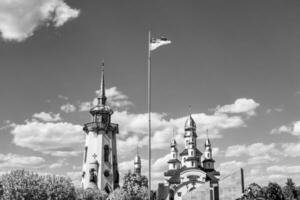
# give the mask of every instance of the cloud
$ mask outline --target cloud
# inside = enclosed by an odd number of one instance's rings
[[[292,174],[299,174],[300,172],[300,166],[283,165],[279,166],[280,165],[274,165],[269,167],[265,170],[269,173],[280,173],[287,174],[285,173]]]
[[[48,122],[28,121],[24,124],[18,124],[14,126],[11,132],[14,137],[13,140],[14,143],[19,146],[29,148],[35,151],[37,151],[54,156],[58,156],[62,157],[67,156],[75,156],[81,153],[84,140],[84,133],[82,130],[82,126],[69,123],[65,122],[56,122],[58,123]]]
[[[66,101],[69,99],[67,96],[62,95],[58,95],[58,98]]]
[[[229,113],[233,114],[244,113],[250,116],[256,115],[255,114],[255,110],[260,104],[256,102],[253,99],[241,98],[239,99],[238,99],[232,104],[221,106],[220,105],[216,107],[215,111],[221,113]]]
[[[57,162],[50,165],[49,166],[50,169],[54,169],[61,168],[65,165],[69,163],[66,163],[65,159],[61,159],[57,161]]]
[[[244,155],[248,155],[254,157],[254,156],[258,156],[265,155],[269,153],[278,154],[278,152],[275,147],[275,144],[273,143],[267,145],[263,143],[255,143],[247,146],[245,145],[235,145],[227,147],[225,154],[226,157],[238,157],[244,154]]]
[[[292,135],[300,137],[300,121],[295,121],[297,122],[294,122],[288,125],[283,125],[278,128],[273,129],[271,130],[271,134],[277,134],[288,133]]]
[[[286,143],[282,144],[282,147],[284,156],[291,157],[299,157],[300,155],[300,143]]]
[[[71,179],[75,187],[79,187],[77,188],[81,187],[81,178],[82,172],[80,171],[69,171],[68,173],[67,171],[67,176]]]
[[[110,88],[105,90],[107,99],[107,104],[113,108],[114,109],[120,109],[125,110],[134,104],[130,101],[129,100],[128,96],[126,95],[122,92],[116,87],[112,87]],[[94,98],[93,101],[80,102],[78,106],[79,107],[79,111],[88,111],[92,108],[91,107],[96,105],[98,101],[97,98]],[[95,92],[98,97],[99,90],[96,90]]]
[[[33,114],[33,118],[34,118],[47,122],[53,122],[60,121],[62,120],[59,113],[55,114],[51,112],[49,113],[43,112],[39,112],[41,113],[37,113]]]
[[[1,35],[4,40],[12,41],[13,40],[18,42],[23,41],[34,34],[34,32],[38,27],[51,24],[55,27],[59,27],[71,19],[78,17],[80,11],[72,8],[63,1],[65,0],[25,0],[12,0],[14,1],[6,0],[0,0],[0,31]]]
[[[45,161],[42,157],[30,156],[26,156],[9,153],[10,154],[0,154],[0,168],[38,168],[42,166],[42,163],[43,165]]]
[[[219,167],[220,172],[222,175],[222,176],[230,174],[235,172],[239,170],[247,164],[244,162],[233,160],[234,161],[229,161],[221,163]]]
[[[60,108],[63,112],[68,113],[75,112],[76,110],[76,109],[75,105],[68,103],[65,104],[60,107]]]
[[[248,164],[256,165],[259,164],[264,164],[272,162],[275,163],[273,162],[278,162],[279,160],[279,159],[273,156],[271,156],[268,154],[260,156],[258,156],[250,157],[248,160]]]

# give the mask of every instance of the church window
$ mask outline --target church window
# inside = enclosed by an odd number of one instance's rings
[[[175,158],[175,154],[173,154],[173,158]]]
[[[191,156],[194,156],[194,151],[191,151]]]
[[[104,162],[109,162],[109,147],[110,146],[106,145],[104,147]]]
[[[194,161],[192,161],[192,168],[194,165]]]
[[[87,157],[87,152],[88,148],[89,147],[85,146],[84,155],[84,163],[86,163]]]
[[[175,170],[175,163],[173,163],[173,167]]]

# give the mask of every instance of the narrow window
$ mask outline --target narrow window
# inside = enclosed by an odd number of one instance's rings
[[[104,162],[109,162],[109,149],[108,145],[105,145],[104,148]]]
[[[84,163],[86,163],[87,157],[87,152],[88,148],[89,147],[85,146],[84,155]]]

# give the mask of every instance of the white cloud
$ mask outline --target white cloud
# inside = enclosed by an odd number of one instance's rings
[[[41,167],[42,163],[43,165],[45,161],[42,157],[30,156],[28,156],[18,155],[10,153],[8,154],[0,154],[0,168],[36,168]]]
[[[288,133],[292,135],[300,137],[300,121],[295,121],[297,122],[294,122],[288,125],[283,125],[278,128],[273,129],[271,130],[271,134],[275,134]]]
[[[215,108],[216,112],[223,113],[231,113],[233,114],[244,113],[250,116],[256,115],[255,114],[255,110],[260,104],[256,102],[253,99],[241,98],[239,99],[238,99],[232,104],[221,106],[220,105]]]
[[[58,95],[58,98],[66,101],[66,100],[70,99],[66,96],[62,95]]]
[[[247,152],[247,148],[246,145],[235,145],[227,147],[227,149],[225,153],[225,156],[228,157],[238,157],[242,155],[243,154],[247,154],[248,150]]]
[[[41,113],[37,113],[33,114],[33,118],[34,118],[47,122],[53,122],[60,121],[62,120],[59,113],[55,114],[51,112],[49,113],[43,112],[39,112]]]
[[[52,24],[56,27],[60,27],[69,20],[78,17],[80,11],[72,8],[64,2],[64,0],[13,0],[0,0],[0,32],[3,39],[7,40],[22,41],[29,37],[33,35],[35,30],[39,27],[43,25],[48,25]]]
[[[119,109],[126,110],[128,107],[133,105],[134,104],[130,101],[129,100],[128,96],[126,95],[122,92],[116,87],[112,87],[110,88],[105,90],[107,99],[107,104],[113,108],[114,109]],[[88,111],[92,108],[91,107],[96,105],[98,101],[97,98],[94,98],[93,101],[80,102],[78,106],[79,107],[79,111]],[[100,90],[95,91],[95,92],[98,96],[99,91]]]
[[[299,174],[300,172],[300,166],[296,166],[284,165],[278,166],[280,165],[274,165],[269,167],[265,170],[269,173],[280,173],[287,174],[285,173],[292,174]]]
[[[76,110],[76,108],[73,104],[67,103],[63,105],[59,108],[64,112],[66,113],[75,112]]]
[[[279,160],[279,159],[273,156],[271,156],[268,154],[264,155],[251,157],[248,159],[248,164],[256,165],[259,164],[264,164],[272,162],[272,163],[280,161]]]
[[[55,156],[74,156],[80,154],[81,150],[84,140],[84,133],[82,130],[82,126],[64,122],[59,122],[57,123],[49,122],[28,121],[24,124],[19,124],[15,125],[11,132],[14,136],[13,141],[16,145],[23,147],[30,148],[30,149]]]
[[[50,165],[49,166],[50,170],[51,169],[61,168],[65,165],[69,163],[66,163],[65,159],[61,159],[57,161],[57,162]]]
[[[231,174],[239,170],[247,164],[244,162],[233,160],[234,161],[229,161],[221,163],[219,167],[220,172],[222,175],[223,176],[227,176],[225,175]]]
[[[292,157],[299,157],[300,155],[300,143],[284,143],[286,144],[282,144],[283,153],[285,156]]]
[[[276,150],[274,142],[268,145],[267,145],[263,143],[255,143],[247,146],[245,145],[237,145],[229,146],[226,151],[225,156],[228,157],[238,157],[242,155],[257,156],[265,155],[271,153],[276,154],[280,153]]]

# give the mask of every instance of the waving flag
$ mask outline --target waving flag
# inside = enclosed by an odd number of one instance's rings
[[[166,45],[171,43],[171,41],[164,37],[157,39],[153,38],[151,39],[150,44],[150,51],[152,51],[156,49],[161,46]]]

